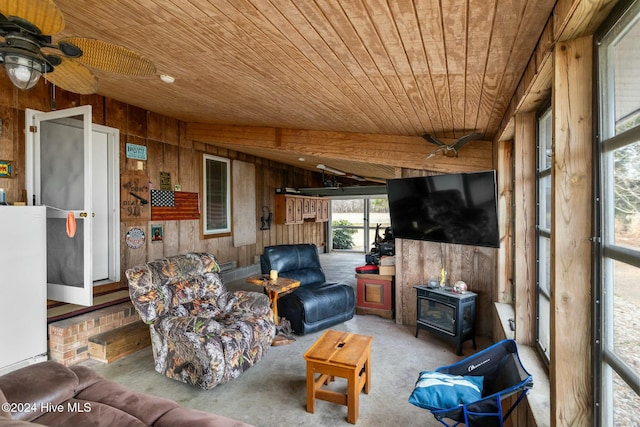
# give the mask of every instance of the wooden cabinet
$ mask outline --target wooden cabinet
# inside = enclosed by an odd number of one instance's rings
[[[275,194],[275,218],[274,220],[276,224],[299,224],[306,221],[311,222],[323,222],[328,221],[329,202],[326,198],[283,194]]]
[[[310,218],[315,220],[316,218],[316,198],[304,197],[300,199],[302,199],[303,207],[303,211],[302,215],[304,219]]]
[[[329,199],[316,199],[316,222],[327,222],[329,219]]]
[[[285,200],[285,217],[284,222],[287,223],[295,223],[296,221],[296,199],[292,198],[288,198],[286,199]]]
[[[305,217],[309,217],[310,207],[310,200],[306,198],[303,199],[303,216]]]
[[[303,204],[302,199],[295,197],[288,197],[284,195],[276,195],[275,200],[275,218],[274,220],[276,224],[293,224],[302,223],[303,219],[302,215],[303,211]]]
[[[313,198],[314,199],[309,199],[309,210],[308,214],[310,218],[314,218],[314,220],[317,216],[317,199]]]
[[[302,223],[304,219],[304,200],[300,198],[296,197],[295,199],[294,197],[294,204],[295,208],[294,213],[294,219],[293,223]]]

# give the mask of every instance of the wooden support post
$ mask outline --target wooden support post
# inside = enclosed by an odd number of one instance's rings
[[[501,141],[498,145],[496,167],[497,173],[498,209],[500,232],[500,248],[498,248],[496,281],[495,302],[506,303],[512,304],[513,300],[512,283],[513,283],[512,258],[514,254],[512,252],[512,242],[515,237],[512,220],[513,212],[512,208],[513,200],[513,153],[514,145],[513,141]]]
[[[515,250],[515,267],[514,271],[515,291],[515,337],[518,343],[526,345],[535,345],[536,309],[536,204],[535,196],[536,192],[536,112],[517,114],[515,121],[514,173],[514,197],[515,223],[514,228]]]
[[[593,419],[592,402],[592,334],[591,311],[592,285],[592,258],[590,237],[592,230],[591,212],[593,203],[592,184],[592,161],[593,127],[592,106],[593,42],[592,35],[556,44],[554,55],[553,102],[554,118],[553,127],[554,143],[552,175],[551,296],[551,353],[550,358],[551,426],[581,426],[592,425]]]

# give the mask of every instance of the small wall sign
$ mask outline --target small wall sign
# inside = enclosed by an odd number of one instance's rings
[[[8,161],[0,160],[0,177],[11,177],[12,175],[12,162]]]
[[[146,146],[128,143],[126,145],[126,157],[128,158],[140,160],[147,160],[147,148]]]
[[[171,174],[168,172],[160,172],[160,189],[163,190],[172,190],[171,185]]]

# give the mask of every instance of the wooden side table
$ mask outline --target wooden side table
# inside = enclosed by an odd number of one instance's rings
[[[278,309],[277,302],[279,295],[285,295],[300,286],[300,282],[289,278],[279,277],[275,280],[270,279],[268,275],[260,275],[258,276],[251,276],[246,279],[246,282],[252,284],[262,286],[265,288],[270,299],[274,316],[274,321],[276,325],[279,325]]]
[[[370,350],[373,337],[351,333],[332,330],[328,330],[310,347],[304,355],[307,365],[306,381],[307,395],[307,411],[311,413],[315,412],[315,398],[347,406],[347,421],[352,424],[356,424],[359,414],[359,395],[363,389],[365,394],[369,393],[371,381]],[[347,380],[347,393],[345,394],[330,390],[323,389],[321,385],[326,385],[337,376]]]

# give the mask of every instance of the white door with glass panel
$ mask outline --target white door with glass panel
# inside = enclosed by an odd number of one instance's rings
[[[119,136],[117,130],[91,124],[91,106],[86,106],[46,113],[30,110],[26,111],[27,135],[27,188],[29,204],[47,206],[47,278],[49,299],[82,305],[93,305],[93,284],[119,280],[119,256],[118,161]]]

